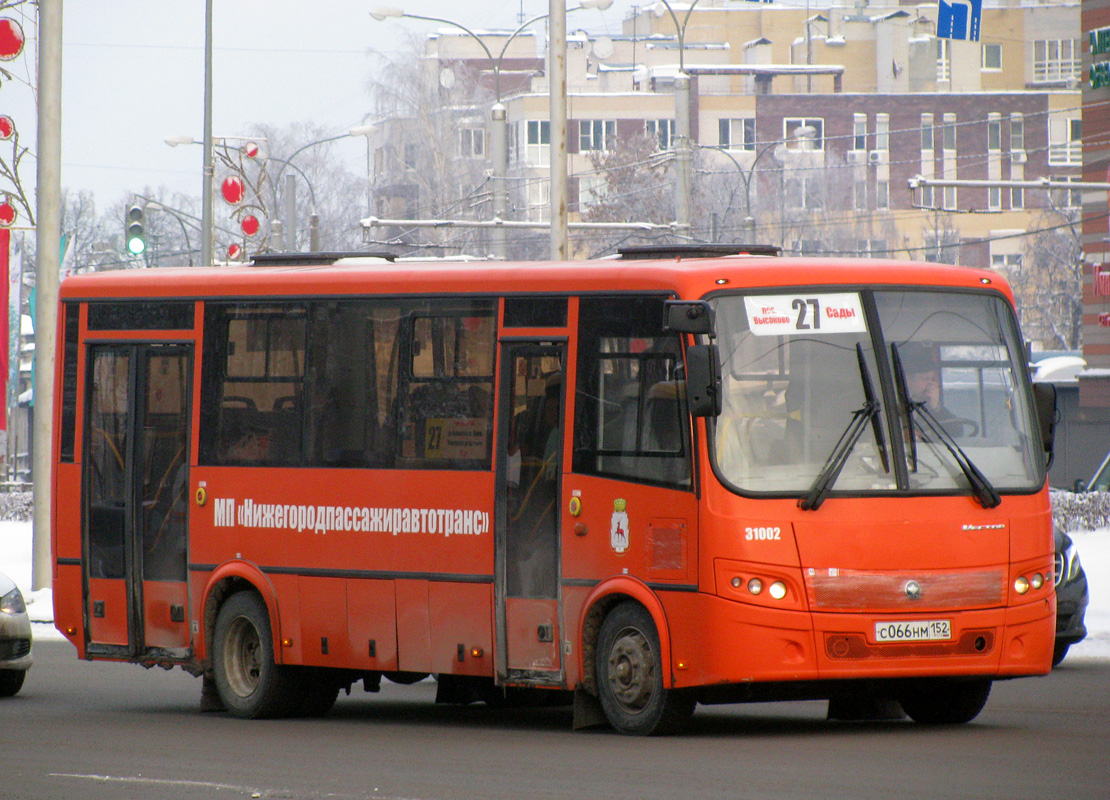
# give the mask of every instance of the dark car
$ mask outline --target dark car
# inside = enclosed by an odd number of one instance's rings
[[[32,641],[31,626],[22,594],[14,582],[4,574],[0,573],[0,698],[15,695],[23,685],[25,676],[32,663],[31,649]]]
[[[1087,578],[1082,568],[1077,550],[1070,537],[1054,526],[1055,546],[1054,578],[1056,587],[1057,609],[1056,635],[1053,657],[1053,666],[1058,665],[1066,656],[1070,646],[1086,637],[1084,618],[1089,599]]]

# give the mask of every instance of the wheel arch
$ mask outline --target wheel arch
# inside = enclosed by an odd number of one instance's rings
[[[202,659],[206,672],[211,669],[211,655],[216,619],[220,608],[227,598],[240,591],[252,591],[259,595],[265,604],[269,615],[275,663],[280,663],[279,658],[284,649],[280,645],[281,636],[279,608],[276,590],[270,580],[257,565],[244,561],[225,562],[215,569],[209,577],[204,590],[204,653]]]
[[[597,695],[596,674],[596,648],[602,622],[610,610],[625,600],[636,602],[649,613],[656,628],[660,650],[660,661],[663,666],[666,688],[672,688],[675,683],[671,660],[671,643],[666,613],[661,601],[655,592],[644,582],[631,576],[621,575],[606,580],[594,587],[583,604],[578,625],[580,682],[592,695]]]

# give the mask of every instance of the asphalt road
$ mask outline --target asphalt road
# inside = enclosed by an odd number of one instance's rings
[[[200,681],[180,671],[145,670],[135,665],[80,662],[68,642],[36,642],[36,662],[20,695],[0,701],[0,799],[11,800],[284,798],[455,800],[459,798],[707,798],[797,800],[892,798],[987,798],[1050,797],[1077,800],[1110,798],[1110,663],[1068,660],[1048,678],[997,683],[985,711],[969,726],[930,728],[907,722],[827,723],[824,702],[700,707],[685,736],[651,739],[624,737],[605,731],[572,732],[570,709],[493,710],[484,706],[436,707],[431,682],[405,688],[383,682],[382,693],[343,695],[330,716],[316,720],[245,721],[198,711]]]

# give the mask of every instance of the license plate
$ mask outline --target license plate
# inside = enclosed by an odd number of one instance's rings
[[[948,640],[952,637],[950,620],[917,620],[915,621],[902,621],[880,622],[875,624],[875,638],[877,642],[931,641],[940,640]]]

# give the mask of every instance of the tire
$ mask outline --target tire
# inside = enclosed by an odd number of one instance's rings
[[[295,712],[300,699],[298,682],[291,668],[275,665],[271,626],[266,605],[260,596],[254,592],[244,591],[232,595],[221,607],[217,616],[213,644],[213,668],[217,691],[227,710],[234,716],[253,719],[285,716]]]
[[[26,674],[26,670],[0,670],[0,697],[8,697],[13,696],[18,693],[23,686]]]
[[[1054,645],[1052,661],[1052,666],[1055,667],[1059,665],[1066,657],[1070,648],[1070,644],[1057,642]]]
[[[955,679],[924,679],[911,682],[901,694],[899,700],[904,710],[915,722],[925,724],[963,724],[975,718],[985,706],[993,683],[988,679],[959,680]]]
[[[665,689],[658,634],[651,616],[642,606],[633,602],[623,602],[609,612],[601,626],[596,653],[596,679],[602,708],[611,726],[620,733],[636,735],[659,735],[675,732],[690,718],[696,705],[696,700],[691,692]]]

